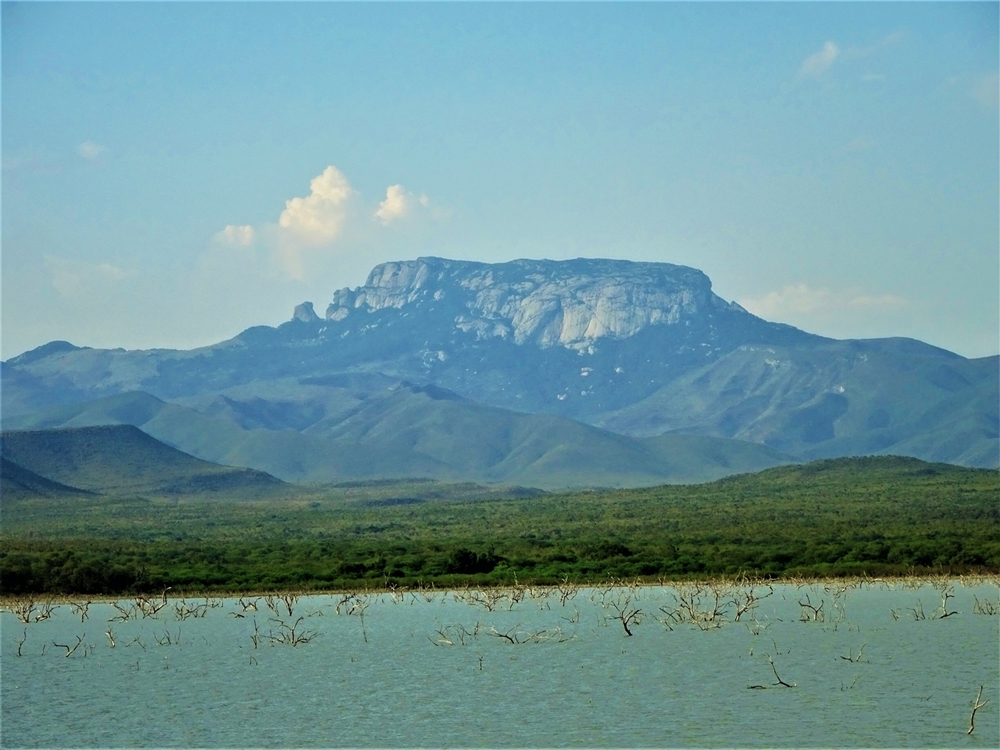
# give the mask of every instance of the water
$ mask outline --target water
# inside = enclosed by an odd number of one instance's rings
[[[2,613],[2,744],[6,747],[546,747],[832,746],[843,747],[997,747],[1000,743],[1000,617],[973,614],[974,598],[997,600],[997,586],[964,587],[956,582],[947,619],[933,619],[942,597],[939,587],[866,586],[839,593],[833,588],[780,586],[737,623],[730,604],[725,625],[680,623],[664,614],[678,607],[673,589],[582,590],[561,605],[557,595],[500,602],[494,611],[444,595],[365,596],[364,617],[335,609],[340,597],[303,597],[280,619],[314,639],[296,646],[270,642],[283,631],[262,598],[245,616],[237,600],[186,600],[206,614],[179,620],[174,600],[152,618],[108,622],[120,613],[109,603],[92,603],[84,621],[64,603],[46,620],[23,625],[10,611]],[[628,599],[644,616],[628,638],[611,605]],[[981,684],[989,704],[977,712],[975,733],[967,735],[973,698]],[[814,606],[823,601],[823,622],[800,622],[806,595]],[[914,619],[919,599],[927,619]],[[114,649],[104,632],[113,630]]]

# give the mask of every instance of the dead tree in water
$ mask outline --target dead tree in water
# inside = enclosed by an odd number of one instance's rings
[[[460,624],[447,625],[435,631],[438,637],[435,639],[428,636],[429,640],[435,645],[439,646],[466,645],[473,639],[477,638],[481,625],[477,622],[471,632]]]
[[[744,605],[743,612],[750,611],[754,605],[746,600],[741,602],[737,599],[723,601],[729,592],[720,584],[712,584],[706,587],[700,584],[691,584],[687,585],[678,585],[671,594],[677,606],[671,608],[663,606],[659,609],[666,617],[659,620],[666,628],[671,629],[671,623],[692,624],[703,630],[713,629],[722,627],[726,621],[726,614],[729,604]]]
[[[519,645],[530,643],[540,643],[553,640],[560,643],[573,639],[573,636],[564,634],[561,628],[546,629],[530,632],[522,631],[520,623],[504,632],[499,631],[493,626],[485,634],[502,639],[512,644]]]
[[[87,619],[89,606],[92,603],[89,601],[79,603],[70,603],[71,608],[74,615],[79,615],[82,622]]]
[[[634,635],[628,625],[636,625],[642,622],[643,612],[639,609],[633,606],[631,602],[631,597],[625,596],[609,603],[610,607],[615,614],[613,619],[619,621],[622,625],[627,637]]]
[[[977,697],[973,703],[972,712],[970,718],[970,726],[967,732],[967,735],[971,735],[975,728],[974,720],[976,712],[981,708],[985,707],[990,701],[989,699],[984,702],[980,702],[983,688],[981,684]]]
[[[942,601],[940,606],[934,615],[934,619],[943,619],[956,614],[960,614],[956,611],[948,611],[948,601],[952,598],[954,598],[953,587],[947,586],[942,589]]]
[[[824,622],[825,618],[823,611],[825,600],[821,600],[820,604],[817,606],[812,605],[808,594],[806,594],[805,601],[798,602],[801,608],[800,617],[800,621],[805,622]]]
[[[69,657],[80,647],[83,642],[83,638],[85,638],[85,633],[84,636],[77,636],[77,642],[72,647],[68,645],[56,643],[54,640],[52,643],[54,646],[66,649],[65,657]]]
[[[605,610],[610,610],[614,614],[604,619],[604,624],[609,620],[615,620],[621,623],[627,637],[633,635],[630,625],[636,625],[642,622],[645,613],[634,605],[632,600],[638,596],[638,583],[629,584],[624,581],[616,581],[612,579],[609,585],[595,593],[591,600],[598,601]]]
[[[36,623],[49,619],[54,611],[59,606],[48,602],[37,602],[30,598],[17,599],[10,605],[10,610],[23,624]]]
[[[112,606],[120,613],[116,616],[109,619],[112,622],[125,622],[131,619],[135,616],[136,610],[135,606],[131,606],[127,609],[117,602],[111,602]]]
[[[266,595],[264,599],[267,606],[275,615],[280,617],[282,605],[286,611],[288,618],[292,616],[294,607],[298,600],[299,595],[288,593],[279,595]]]
[[[174,602],[174,608],[176,619],[183,621],[189,617],[202,618],[206,615],[209,607],[209,603],[195,604],[190,605],[183,599],[179,602]]]
[[[581,588],[579,584],[570,582],[568,575],[565,575],[562,580],[554,589],[558,595],[560,605],[565,606],[568,600],[575,597]]]
[[[30,599],[17,599],[11,604],[10,609],[21,622],[26,624],[32,622],[32,616],[35,612],[36,608],[35,602]]]
[[[853,656],[853,650],[849,650],[849,656],[840,656],[841,659],[849,661],[853,663],[857,663],[861,661],[862,657],[863,651],[867,643],[864,643],[861,647],[857,656]]]
[[[1000,613],[1000,604],[994,602],[988,598],[984,598],[982,602],[974,594],[974,600],[975,602],[973,610],[974,614],[993,616]]]
[[[314,639],[318,635],[315,631],[301,630],[297,630],[304,617],[300,616],[293,624],[289,625],[281,620],[277,621],[277,625],[279,629],[278,633],[272,632],[269,637],[272,644],[285,644],[293,646],[293,647],[307,643]]]
[[[778,682],[772,684],[774,687],[781,686],[788,688],[793,688],[797,686],[797,683],[790,684],[782,680],[782,679],[778,674],[772,657],[768,653],[766,656],[771,666],[773,672]],[[768,689],[769,686],[761,685],[752,685],[748,686],[748,689]]]
[[[734,622],[739,622],[743,615],[749,613],[752,615],[757,606],[759,606],[760,600],[771,596],[775,593],[772,585],[766,584],[768,589],[768,593],[761,595],[756,594],[756,587],[765,585],[763,582],[751,580],[745,576],[737,581],[738,588],[737,593],[732,602],[735,608]]]
[[[162,595],[160,600],[150,599],[143,595],[140,595],[135,598],[135,605],[144,618],[151,618],[156,616],[158,612],[164,608],[167,604],[166,591],[172,587],[168,587],[163,590]]]

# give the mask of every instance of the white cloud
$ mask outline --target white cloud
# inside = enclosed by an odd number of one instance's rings
[[[89,140],[80,144],[77,148],[78,154],[85,159],[93,161],[97,159],[101,153],[105,151],[105,147]]]
[[[785,286],[781,291],[775,291],[758,298],[751,298],[739,301],[741,305],[754,314],[769,320],[786,320],[800,317],[823,318],[849,312],[882,312],[896,310],[907,305],[905,298],[890,294],[873,295],[855,290],[842,291],[838,293],[825,288],[811,288],[805,284]]]
[[[296,282],[305,282],[336,267],[377,261],[376,253],[394,239],[379,230],[374,222],[358,220],[363,216],[374,217],[384,226],[406,219],[409,226],[406,235],[422,231],[423,218],[438,220],[447,217],[449,211],[436,205],[425,195],[416,195],[397,183],[388,187],[383,201],[376,206],[363,200],[345,176],[332,164],[310,181],[310,195],[288,199],[276,222],[256,225],[229,225],[213,236],[207,252],[217,264],[221,257],[233,258],[232,254],[220,254],[224,248],[257,248],[258,272]]]
[[[325,244],[333,241],[342,233],[346,217],[347,203],[355,192],[343,174],[332,164],[310,182],[311,194],[304,198],[296,197],[287,201],[285,210],[281,213],[278,224],[281,228],[294,234],[299,239],[309,244]]]
[[[400,184],[388,186],[386,193],[386,198],[380,204],[374,215],[385,225],[397,219],[404,218],[411,212],[414,199],[413,195],[407,192]],[[419,203],[426,206],[426,196],[423,196]]]
[[[63,297],[74,297],[82,294],[91,296],[136,275],[134,270],[127,269],[108,263],[100,263],[94,264],[81,261],[46,256],[44,262],[50,274],[52,287]]]
[[[801,65],[798,74],[799,78],[818,78],[830,67],[840,54],[840,50],[838,46],[831,41],[827,41],[821,50],[805,59]]]
[[[215,234],[213,238],[218,242],[232,246],[243,247],[248,247],[253,244],[255,237],[255,231],[253,227],[249,225],[227,225],[223,230]]]

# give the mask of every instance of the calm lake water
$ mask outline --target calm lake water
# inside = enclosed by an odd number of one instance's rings
[[[735,622],[734,591],[721,597],[724,619],[691,623],[678,599],[694,591],[658,587],[610,590],[582,589],[561,603],[558,593],[497,602],[493,610],[446,594],[371,595],[339,605],[340,596],[304,597],[277,616],[260,597],[248,611],[237,600],[173,599],[154,616],[127,620],[109,603],[91,603],[85,620],[64,603],[48,619],[24,625],[12,612],[2,612],[2,746],[7,747],[807,747],[1000,747],[1000,617],[974,613],[976,598],[997,604],[997,586],[955,584],[946,609],[958,613],[940,619],[941,586],[865,585],[842,592],[834,586],[794,586],[756,587],[759,603]],[[627,604],[623,617],[636,608],[642,613],[628,638],[615,610]],[[973,735],[966,734],[979,685],[990,703],[977,712]],[[716,602],[707,588],[696,600],[703,621]],[[822,608],[821,621],[801,621],[811,612],[799,602]],[[311,640],[293,646],[276,640],[294,634]]]

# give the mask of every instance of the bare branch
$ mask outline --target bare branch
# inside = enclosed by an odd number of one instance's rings
[[[65,657],[69,657],[79,648],[83,641],[83,638],[85,638],[85,633],[84,636],[77,636],[77,642],[71,647],[68,645],[56,643],[55,641],[52,641],[53,646],[54,646],[66,649]]]
[[[972,712],[970,718],[970,726],[967,732],[967,735],[971,735],[975,728],[974,722],[976,713],[979,709],[984,707],[991,702],[989,699],[984,702],[980,701],[982,695],[983,687],[981,684],[976,698],[973,703]]]

